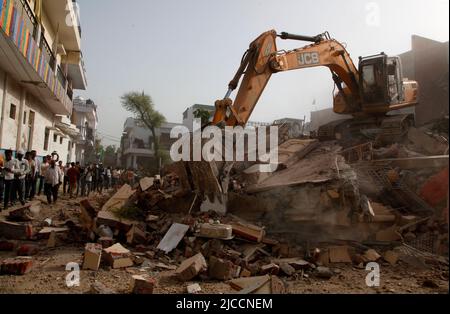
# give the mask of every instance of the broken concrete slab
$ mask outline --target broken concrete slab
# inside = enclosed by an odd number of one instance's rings
[[[205,259],[201,253],[198,254],[188,259],[184,260],[175,272],[178,279],[182,281],[187,281],[191,280],[196,277],[200,273],[206,271],[208,266]]]
[[[90,270],[97,271],[99,268],[102,256],[102,248],[101,244],[93,243],[89,243],[85,245],[84,259],[82,268],[86,270]]]
[[[118,268],[124,268],[129,267],[133,265],[133,261],[130,256],[130,251],[122,246],[120,243],[117,243],[112,246],[108,248],[103,250],[105,253],[103,255],[110,266],[115,269]]]
[[[448,149],[448,144],[440,141],[427,134],[421,130],[413,127],[410,127],[408,133],[408,139],[419,149],[423,150],[427,153],[433,155],[442,155]]]
[[[145,192],[146,191],[151,187],[153,186],[155,179],[152,177],[145,177],[141,179],[139,183],[141,190]]]
[[[133,284],[132,293],[135,294],[153,294],[153,291],[156,284],[156,280],[147,275],[133,275],[132,277],[133,281],[132,286]]]
[[[251,293],[260,294],[271,294],[270,279],[271,279],[269,275],[265,275],[263,276],[249,277],[243,278],[239,278],[229,281],[230,286],[234,289],[239,291],[239,294],[247,294]]]
[[[189,226],[177,223],[174,223],[166,233],[162,240],[161,241],[158,245],[157,249],[164,251],[166,254],[170,252],[177,247],[179,243],[183,238],[188,230],[189,230]]]
[[[31,257],[19,257],[15,258],[10,258],[6,259],[1,262],[0,263],[0,274],[5,275],[23,275],[31,271],[33,265],[33,261]]]

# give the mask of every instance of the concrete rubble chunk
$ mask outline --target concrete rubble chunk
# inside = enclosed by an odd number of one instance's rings
[[[374,262],[381,258],[381,257],[378,253],[378,252],[373,249],[369,249],[362,256],[365,262]]]
[[[118,268],[124,268],[128,267],[133,266],[133,261],[131,257],[130,251],[122,246],[120,243],[117,243],[112,246],[108,248],[104,249],[104,256],[106,261],[111,267],[115,269]]]
[[[197,283],[189,285],[187,287],[187,293],[190,294],[197,294],[201,292],[202,290],[199,284]]]
[[[318,266],[320,267],[317,267],[315,273],[317,277],[325,279],[329,279],[334,275],[333,271],[330,270],[330,268],[322,266]]]
[[[151,278],[150,276],[144,275],[134,275],[132,276],[133,282],[133,286],[132,290],[133,294],[153,294],[154,286],[155,288],[156,283],[155,279]]]
[[[231,279],[235,277],[236,268],[234,264],[230,261],[215,257],[216,256],[211,256],[209,260],[208,268],[209,276],[210,278],[220,280],[227,280]]]
[[[270,282],[271,278],[268,274],[263,276],[260,276],[241,278],[234,279],[229,282],[230,286],[234,289],[239,291],[238,294],[251,294],[249,293],[258,294],[271,294],[271,286]]]
[[[280,268],[277,264],[271,263],[270,264],[264,265],[261,268],[261,274],[265,274],[276,275],[279,273]]]
[[[178,279],[182,281],[187,281],[191,280],[197,276],[198,274],[207,270],[208,266],[204,257],[200,252],[198,254],[188,259],[184,260],[175,272]]]
[[[102,254],[102,248],[101,244],[93,243],[87,243],[85,247],[83,266],[83,269],[97,271],[99,268],[101,260]]]
[[[204,224],[200,224],[198,233],[197,234],[198,237],[221,239],[227,240],[232,239],[232,226],[230,225],[222,224],[218,224],[202,223]]]
[[[396,252],[391,250],[384,252],[383,258],[392,265],[395,265],[397,262],[399,258],[399,254]]]
[[[189,226],[177,223],[174,223],[166,233],[162,240],[161,241],[158,245],[157,249],[164,251],[166,254],[170,252],[177,247],[179,243],[183,238],[188,230],[189,230]]]
[[[296,271],[294,267],[285,262],[281,262],[279,266],[280,266],[281,271],[288,276],[290,276],[294,275]]]
[[[151,187],[153,186],[155,178],[154,180],[154,178],[144,177],[146,178],[142,178],[139,183],[140,185],[141,190],[145,192],[146,191]]]

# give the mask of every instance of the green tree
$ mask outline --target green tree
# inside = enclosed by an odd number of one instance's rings
[[[164,116],[156,110],[153,102],[151,97],[143,92],[130,92],[125,94],[121,98],[121,102],[124,109],[132,113],[137,121],[141,126],[145,127],[151,131],[154,140],[154,144],[155,158],[157,164],[157,168],[159,168],[160,151],[159,146],[159,139],[155,130],[160,127],[166,120]]]
[[[198,109],[192,114],[194,114],[194,118],[201,119],[201,123],[202,127],[209,123],[210,117],[211,117],[211,113],[207,110],[202,109]]]

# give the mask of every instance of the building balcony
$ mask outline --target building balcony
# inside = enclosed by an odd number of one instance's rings
[[[62,59],[63,64],[67,65],[67,72],[72,81],[72,87],[75,89],[86,90],[87,86],[86,72],[82,53],[79,51],[67,51],[67,53]]]
[[[30,93],[40,100],[47,106],[49,110],[55,114],[68,115],[72,112],[72,101],[70,96],[71,92],[67,90],[66,78],[60,68],[56,67],[56,59],[51,50],[48,44],[44,39],[38,44],[35,39],[37,35],[36,27],[37,23],[32,11],[26,0],[0,0],[0,65],[10,76],[23,85],[26,86]],[[57,3],[65,1],[51,1],[45,3]]]
[[[58,24],[59,26],[58,33],[59,31],[59,41],[64,47],[66,51],[81,51],[81,30],[77,1],[69,0],[58,0],[56,1],[43,1],[44,10],[46,13],[55,29]]]

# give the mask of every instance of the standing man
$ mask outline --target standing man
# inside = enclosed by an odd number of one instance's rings
[[[31,202],[33,200],[36,194],[37,183],[38,179],[40,176],[40,162],[37,158],[37,153],[34,149],[31,152],[31,162],[30,166],[31,170],[30,175],[31,173],[31,180],[32,180],[31,184],[31,188],[30,192],[29,199]]]
[[[80,174],[74,163],[72,163],[70,168],[68,169],[67,173],[69,184],[70,198],[72,198],[74,193],[77,188],[77,184],[78,178]]]
[[[45,192],[47,197],[48,205],[52,204],[52,196],[53,198],[53,203],[56,203],[58,198],[58,190],[60,182],[60,171],[56,165],[56,161],[52,160],[50,162],[49,168],[45,170],[45,175],[44,179],[45,183]]]
[[[48,155],[44,158],[42,165],[41,163],[39,171],[40,172],[39,183],[39,188],[38,195],[41,195],[41,193],[43,189],[45,181],[44,179],[45,179],[46,172],[50,165],[49,162],[51,161],[51,157],[52,156]]]
[[[5,162],[4,166],[5,176],[4,181],[5,179],[5,186],[4,205],[4,209],[6,210],[10,204],[10,201],[12,189],[14,181],[15,174],[19,169],[18,165],[15,160],[12,156],[12,150],[6,150],[5,153]]]
[[[58,163],[57,169],[59,172],[59,182],[58,191],[63,183],[64,175],[64,168],[63,163],[64,162],[60,161]]]
[[[69,163],[67,163],[64,169],[64,173],[63,188],[63,193],[65,196],[66,192],[69,192],[70,194],[70,190],[69,179],[67,173],[70,168],[71,164]],[[67,189],[69,186],[69,190]],[[75,164],[73,163],[72,163],[73,165]]]
[[[17,191],[20,203],[25,206],[24,195],[25,183],[25,179],[27,175],[30,171],[28,162],[24,157],[25,154],[23,150],[19,150],[17,153],[17,157],[18,171],[16,171],[15,176],[14,185],[15,183],[15,191]]]
[[[84,168],[81,166],[80,162],[76,162],[76,167],[79,173],[79,175],[77,179],[77,187],[76,196],[80,195],[80,188],[82,177],[84,172]]]

